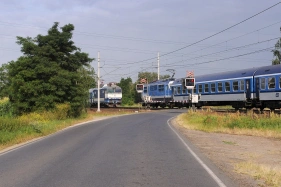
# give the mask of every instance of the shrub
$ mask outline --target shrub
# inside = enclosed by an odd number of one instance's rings
[[[55,119],[59,120],[66,119],[69,115],[69,111],[70,113],[71,108],[70,104],[66,103],[62,103],[64,104],[57,104],[55,110],[53,111],[55,118]]]
[[[10,102],[8,98],[3,98],[5,99],[0,100],[0,116],[12,116],[12,107]]]

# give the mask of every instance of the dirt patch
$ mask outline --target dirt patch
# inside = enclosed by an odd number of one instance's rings
[[[190,130],[186,128],[181,126],[174,120],[173,126],[177,129],[189,140],[196,146],[200,149],[202,153],[206,156],[218,167],[222,170],[240,186],[268,186],[265,181],[258,178],[255,178],[249,175],[238,172],[235,167],[237,165],[245,162],[249,162],[262,165],[267,167],[281,170],[281,140],[277,139],[272,139],[261,137],[240,135],[236,135],[217,133],[208,133],[200,131],[194,130]]]

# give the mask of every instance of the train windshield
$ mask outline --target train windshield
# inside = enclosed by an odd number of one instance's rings
[[[108,88],[107,92],[108,90],[108,93],[118,93],[122,92],[121,88]]]

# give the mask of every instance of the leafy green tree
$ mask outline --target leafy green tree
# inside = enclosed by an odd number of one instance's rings
[[[272,51],[275,58],[276,59],[272,60],[272,65],[281,64],[281,38],[276,42],[275,47],[276,48]],[[281,26],[280,28],[280,33],[281,31]]]
[[[71,111],[69,115],[74,116],[80,115],[85,106],[85,99],[87,98],[91,77],[86,69],[90,67],[90,62],[95,59],[89,58],[87,53],[81,52],[80,48],[76,47],[71,39],[74,28],[73,24],[68,24],[60,28],[61,32],[58,27],[59,25],[56,21],[53,26],[48,30],[48,34],[44,36],[39,34],[37,37],[33,38],[29,37],[25,38],[21,37],[17,37],[17,43],[21,46],[21,50],[24,55],[20,57],[15,61],[8,62],[8,75],[10,78],[10,90],[9,97],[15,112],[19,114],[41,110],[46,110],[53,109],[56,104],[65,103],[69,103],[71,107]]]
[[[125,78],[121,78],[120,83],[116,84],[122,88],[122,105],[132,105],[134,104],[134,100],[136,92],[135,88],[135,84],[132,83],[132,79],[128,77],[129,78],[123,79]]]
[[[0,68],[0,98],[7,97],[8,97],[8,92],[9,94],[8,89],[9,82],[8,73],[7,64],[3,64]]]
[[[141,79],[146,78],[149,84],[150,81],[151,82],[156,81],[158,78],[158,74],[155,72],[139,72],[138,74],[138,78],[137,82],[139,83]],[[159,79],[160,78],[161,79],[165,79],[170,78],[170,75],[160,75]]]

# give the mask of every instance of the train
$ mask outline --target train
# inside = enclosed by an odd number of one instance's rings
[[[161,80],[144,85],[146,92],[143,90],[142,96],[144,105],[150,105],[157,107],[154,103],[158,100],[164,102],[165,98],[169,98],[169,102],[164,105],[171,107],[178,107],[178,108],[191,106],[193,104],[198,108],[205,106],[219,106],[230,105],[237,110],[243,108],[249,109],[254,108],[258,108],[262,111],[266,108],[273,110],[281,108],[281,64],[277,65],[272,65],[231,71],[195,76],[195,82],[194,89],[186,89],[185,81],[186,77],[177,79],[175,79],[171,82],[164,81],[165,84],[161,84]],[[164,86],[167,90],[168,95],[159,91]],[[157,95],[157,99],[152,95],[151,86],[153,90],[158,90],[152,94]]]
[[[100,89],[100,106],[103,107],[117,107],[121,106],[122,102],[122,89],[116,83],[112,82],[102,86]],[[89,103],[90,107],[97,107],[98,103],[98,88],[92,88],[90,89],[89,90]]]
[[[164,108],[165,107],[170,107],[171,102],[172,98],[172,94],[171,85],[174,81],[176,79],[172,78],[167,79],[159,80],[151,82],[148,84],[144,84],[141,89],[142,89],[140,93],[141,93],[141,97],[143,101],[142,104],[142,106],[150,107],[155,108],[160,107]]]

